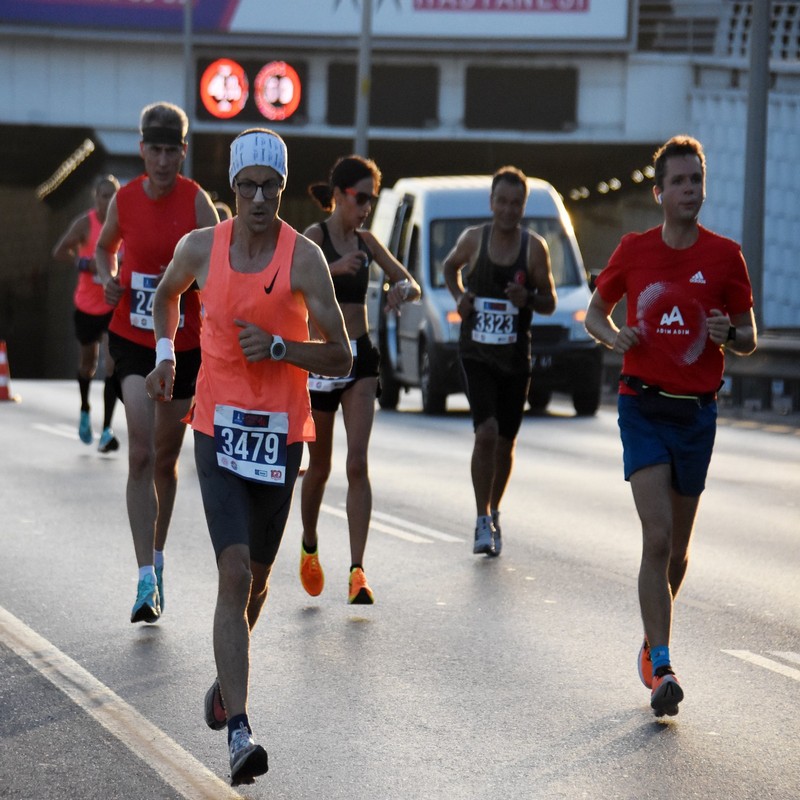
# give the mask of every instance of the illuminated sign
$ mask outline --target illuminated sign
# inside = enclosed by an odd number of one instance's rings
[[[288,64],[282,61],[275,61],[264,66],[259,72],[255,80],[254,88],[256,105],[263,116],[272,121],[279,121],[287,119],[297,110],[301,97],[301,83],[297,72]]]
[[[242,111],[247,101],[249,83],[243,67],[235,61],[223,57],[211,63],[202,74],[199,87],[201,101],[210,114],[221,119],[229,119],[234,117]]]
[[[262,59],[237,55],[235,59],[227,57],[217,58],[198,58],[196,72],[199,77],[196,87],[196,114],[199,121],[230,120],[252,123],[281,122],[291,125],[301,125],[307,122],[303,84],[307,77],[307,64],[301,61],[291,64],[278,60],[266,62]]]

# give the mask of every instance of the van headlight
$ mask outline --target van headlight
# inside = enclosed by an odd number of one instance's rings
[[[591,337],[585,327],[586,309],[580,309],[573,313],[570,327],[569,336],[569,341],[590,341]]]

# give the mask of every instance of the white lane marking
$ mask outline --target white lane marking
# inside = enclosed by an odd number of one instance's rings
[[[60,427],[53,426],[37,423],[35,423],[31,426],[35,429],[54,435],[73,440],[78,440],[79,437],[75,431],[71,429],[67,429],[66,426]]]
[[[414,543],[432,544],[431,540],[403,530],[383,524],[379,522],[371,521],[370,528],[396,537],[409,542]],[[325,504],[321,504],[321,510],[346,521],[347,517],[346,511]]]
[[[780,663],[748,651],[738,650],[723,650],[723,652],[755,665],[762,667],[800,682],[800,670],[792,668]]]
[[[401,525],[407,529],[446,542],[456,542],[461,543],[466,540],[462,537],[458,537],[421,525],[414,523],[392,515],[377,511],[372,511],[372,517],[397,525]]]
[[[772,655],[792,663],[800,664],[800,653],[791,652],[787,651],[770,651],[770,655]]]
[[[82,667],[7,611],[0,606],[0,640],[26,661],[84,711],[93,717],[186,800],[242,800],[241,796],[174,741],[130,706]]]

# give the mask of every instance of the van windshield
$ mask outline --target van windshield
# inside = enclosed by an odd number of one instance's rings
[[[580,285],[582,281],[571,244],[558,219],[525,218],[521,224],[534,230],[546,240],[550,254],[552,273],[556,287]],[[439,219],[431,221],[430,234],[430,245],[431,285],[435,287],[444,287],[443,261],[465,228],[486,223],[486,218],[460,219]]]

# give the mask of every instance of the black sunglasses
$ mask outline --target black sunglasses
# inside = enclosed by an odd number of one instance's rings
[[[275,199],[283,188],[283,183],[279,180],[271,179],[259,184],[250,180],[234,181],[241,197],[245,199],[253,199],[260,187],[264,199]]]

